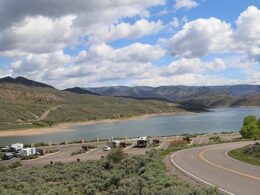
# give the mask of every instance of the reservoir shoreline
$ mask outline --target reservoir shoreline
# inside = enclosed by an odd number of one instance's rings
[[[193,112],[184,111],[186,112],[171,112],[161,113],[145,114],[137,116],[130,117],[118,119],[111,119],[93,120],[83,121],[69,122],[59,123],[49,127],[41,127],[37,128],[37,127],[34,128],[16,129],[0,130],[0,137],[4,137],[23,136],[28,136],[43,135],[60,133],[65,132],[69,132],[74,131],[73,127],[77,126],[86,125],[104,124],[107,123],[118,123],[126,121],[139,120],[147,119],[152,117],[163,116],[175,116],[188,115],[197,114]]]

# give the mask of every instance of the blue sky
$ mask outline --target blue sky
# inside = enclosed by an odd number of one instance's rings
[[[3,0],[0,4],[0,16],[3,20],[0,24],[0,76],[22,76],[53,85],[58,88],[63,88],[76,86],[85,87],[116,85],[126,85],[130,86],[143,85],[155,86],[164,85],[219,85],[244,84],[260,84],[260,0],[145,0],[113,1],[105,0],[101,2],[90,0],[76,0],[72,2],[68,0],[37,1],[26,0],[21,7],[17,0],[10,2]]]

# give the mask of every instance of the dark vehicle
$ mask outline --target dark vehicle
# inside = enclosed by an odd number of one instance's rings
[[[5,153],[3,157],[1,158],[4,160],[9,160],[13,158],[14,156],[14,154],[12,153]]]
[[[44,153],[43,149],[36,149],[36,155],[42,155],[40,156],[44,155]]]
[[[12,152],[12,153],[16,152],[16,149],[12,147],[11,146],[9,150],[8,151],[8,152]]]
[[[21,157],[21,151],[16,151],[13,153],[15,157]]]

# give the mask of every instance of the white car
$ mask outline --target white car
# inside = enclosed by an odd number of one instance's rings
[[[108,146],[105,146],[101,149],[104,151],[110,151],[112,149]]]

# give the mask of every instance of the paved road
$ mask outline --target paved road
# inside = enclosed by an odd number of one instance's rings
[[[229,151],[238,148],[254,142],[235,142],[237,143],[232,143],[213,145],[183,150],[173,154],[171,157],[172,164],[185,174],[200,182],[210,185],[218,186],[220,190],[224,191],[229,194],[244,195],[260,195],[260,167],[259,167],[238,161],[231,158],[225,154]]]

